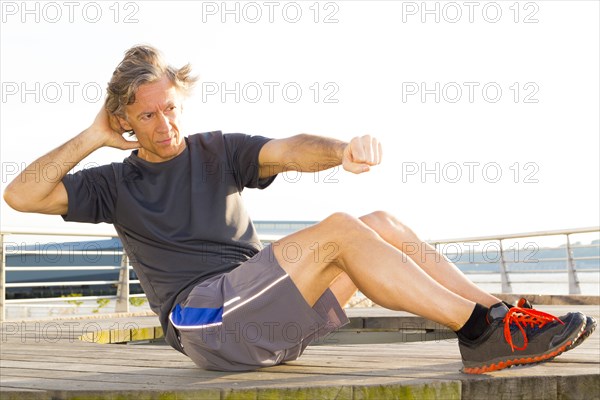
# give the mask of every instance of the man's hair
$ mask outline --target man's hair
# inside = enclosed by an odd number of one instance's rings
[[[110,114],[125,117],[125,106],[135,103],[135,94],[141,85],[158,81],[166,76],[181,93],[185,96],[189,95],[198,78],[190,75],[191,71],[191,65],[187,64],[178,69],[167,64],[158,50],[148,45],[138,45],[127,50],[123,59],[116,68],[108,85],[105,106]]]

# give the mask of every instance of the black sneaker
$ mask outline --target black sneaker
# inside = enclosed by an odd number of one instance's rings
[[[564,352],[582,333],[585,327],[586,319],[582,313],[570,313],[563,322],[556,317],[538,310],[515,307],[509,308],[503,303],[499,303],[489,308],[487,320],[490,325],[480,337],[474,340],[469,340],[459,335],[459,347],[464,365],[462,372],[470,374],[478,374],[499,370],[517,365],[538,363],[548,361]]]
[[[584,331],[578,339],[574,341],[575,342],[566,349],[570,350],[580,345],[586,339],[591,335],[597,326],[597,321],[592,317],[586,315],[586,323]],[[520,298],[517,304],[517,306],[522,308],[533,309],[532,304],[525,298]],[[563,316],[558,317],[563,323],[568,314]]]

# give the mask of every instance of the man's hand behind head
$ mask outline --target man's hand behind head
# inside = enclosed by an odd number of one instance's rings
[[[135,149],[140,147],[138,141],[130,141],[125,139],[123,135],[126,131],[120,124],[116,116],[110,115],[103,105],[89,129],[88,131],[93,132],[103,146],[107,146],[125,150]]]

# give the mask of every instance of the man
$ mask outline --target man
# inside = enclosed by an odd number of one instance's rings
[[[382,161],[381,143],[369,136],[355,137],[349,143],[305,134],[274,140],[259,136],[213,132],[183,137],[179,129],[183,101],[195,82],[188,65],[178,70],[166,64],[156,50],[149,46],[136,46],[127,51],[109,83],[106,103],[89,128],[33,163],[7,187],[4,196],[7,203],[19,211],[61,215],[69,221],[113,223],[153,309],[159,315],[169,344],[190,357],[201,368],[221,370],[249,370],[297,359],[309,343],[347,323],[342,307],[358,289],[377,304],[395,310],[407,310],[456,330],[466,373],[482,373],[514,365],[548,360],[573,347],[592,331],[596,322],[577,312],[558,318],[529,308],[509,307],[473,284],[453,265],[393,216],[381,211],[357,218],[338,212],[315,225],[287,236],[263,249],[239,195],[245,187],[265,189],[286,166],[293,166],[300,172],[340,165],[348,172],[365,173]],[[64,167],[62,182],[38,180],[30,171],[43,170],[45,165],[74,166],[93,151],[105,146],[134,151],[123,161],[67,175],[68,167]],[[135,135],[136,141],[128,141],[122,136],[125,131]]]

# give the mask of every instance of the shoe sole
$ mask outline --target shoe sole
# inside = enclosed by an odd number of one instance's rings
[[[586,340],[594,331],[597,326],[597,322],[594,318],[587,316],[586,317],[586,325],[584,330],[580,337],[575,340],[572,345],[570,345],[567,349],[567,351],[571,350],[578,346]]]
[[[473,367],[462,367],[461,372],[468,374],[482,374],[488,372],[498,371],[504,369],[519,365],[536,364],[549,361],[566,351],[576,346],[577,342],[584,332],[586,324],[586,319],[580,328],[576,336],[570,340],[566,341],[563,345],[556,349],[540,355],[531,357],[525,357],[503,360],[495,363]]]

